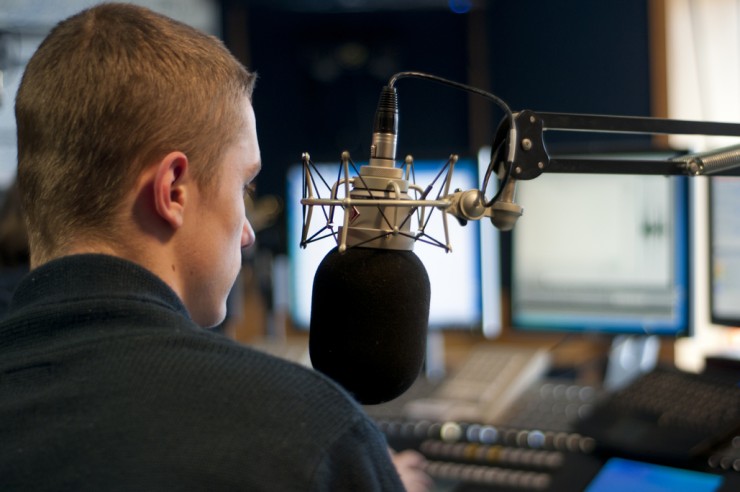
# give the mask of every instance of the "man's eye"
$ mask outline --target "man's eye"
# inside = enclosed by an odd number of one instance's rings
[[[245,198],[254,199],[256,198],[256,184],[252,182],[253,183],[245,184],[243,187],[243,194]]]

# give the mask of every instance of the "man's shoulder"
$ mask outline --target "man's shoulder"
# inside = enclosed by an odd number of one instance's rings
[[[265,406],[272,400],[276,406],[273,410],[277,413],[301,411],[306,408],[316,409],[329,420],[343,420],[347,417],[364,416],[364,412],[348,393],[332,380],[310,367],[265,352],[213,333],[202,330],[185,330],[179,333],[164,337],[153,343],[151,338],[144,336],[145,350],[153,359],[152,363],[159,365],[166,360],[173,377],[198,386],[198,394],[226,395],[234,401],[250,401],[252,407]]]
[[[203,340],[189,347],[181,345],[170,353],[166,351],[160,354],[162,358],[174,357],[170,364],[173,373],[158,382],[158,375],[150,383],[160,388],[169,386],[167,381],[177,382],[179,387],[162,395],[166,405],[172,404],[182,407],[183,403],[195,412],[209,415],[204,430],[211,424],[218,426],[228,422],[233,437],[240,436],[236,441],[247,439],[251,446],[260,443],[272,446],[277,442],[291,442],[290,450],[287,454],[298,453],[304,461],[307,455],[314,454],[317,458],[352,434],[356,442],[374,443],[374,447],[384,447],[384,440],[360,405],[342,388],[324,375],[310,368],[219,337],[203,333]]]

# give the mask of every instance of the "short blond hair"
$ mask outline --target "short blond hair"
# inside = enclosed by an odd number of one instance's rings
[[[26,213],[33,258],[48,258],[78,233],[106,240],[115,238],[111,223],[123,198],[143,169],[171,151],[178,150],[187,154],[196,183],[206,189],[218,174],[215,164],[245,123],[242,116],[244,97],[251,98],[255,77],[236,60],[218,39],[145,8],[128,4],[101,4],[62,21],[51,31],[28,63],[17,96],[15,108],[18,132],[18,180]]]

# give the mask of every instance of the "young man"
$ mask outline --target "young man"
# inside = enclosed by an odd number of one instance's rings
[[[0,330],[0,479],[3,490],[401,490],[403,486],[381,434],[345,392],[317,373],[254,351],[202,329],[217,324],[225,317],[225,302],[240,267],[241,249],[252,245],[255,236],[245,215],[243,193],[261,168],[251,98],[255,76],[244,69],[216,39],[145,9],[125,4],[103,4],[66,19],[52,31],[29,62],[15,102],[18,131],[18,182],[27,218],[32,270],[19,286]],[[413,456],[403,455],[397,462],[409,488],[429,485]]]

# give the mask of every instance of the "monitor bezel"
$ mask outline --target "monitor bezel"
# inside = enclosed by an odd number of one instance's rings
[[[708,252],[707,256],[708,260],[708,303],[709,321],[713,324],[721,327],[732,328],[740,327],[740,311],[736,317],[725,316],[717,314],[715,303],[716,299],[715,288],[716,277],[715,266],[715,213],[716,205],[714,201],[714,194],[717,179],[730,179],[735,180],[740,184],[740,177],[710,177],[707,181],[707,248]]]

